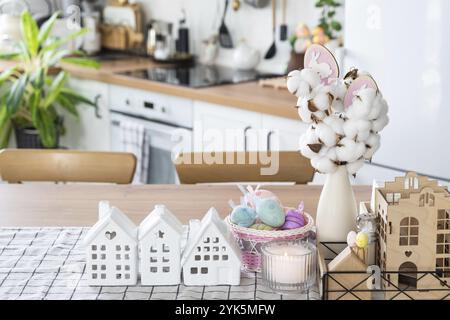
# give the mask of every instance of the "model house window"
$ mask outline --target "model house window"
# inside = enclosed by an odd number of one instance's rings
[[[412,188],[417,189],[419,188],[419,184],[418,179],[417,177],[408,177],[410,178],[406,178],[404,182],[404,189],[407,189]]]
[[[419,206],[422,207],[426,204],[429,206],[434,206],[435,202],[435,197],[434,195],[429,193],[424,193],[426,194],[422,194],[419,199]]]
[[[401,193],[387,193],[386,195],[386,199],[389,204],[398,204],[401,197]]]
[[[399,242],[400,246],[409,246],[418,245],[418,239],[419,227],[418,220],[415,218],[411,217],[407,217],[403,219],[402,219],[400,223],[400,235]]]
[[[437,245],[436,250],[437,254],[449,254],[450,252],[450,234],[438,234],[437,237],[437,242],[436,240]]]
[[[438,230],[450,230],[450,209],[446,210],[440,209],[442,210],[438,210],[438,214],[437,227]]]
[[[450,276],[450,258],[437,258],[436,261],[436,272],[439,277],[445,278],[449,278]]]

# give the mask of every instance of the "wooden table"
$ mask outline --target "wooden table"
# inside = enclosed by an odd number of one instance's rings
[[[182,223],[187,223],[189,219],[202,217],[211,206],[215,207],[224,218],[229,213],[228,200],[233,199],[236,203],[241,195],[236,186],[200,185],[144,185],[140,186],[128,185],[124,186],[116,185],[74,185],[32,184],[15,185],[0,184],[0,227],[13,226],[92,226],[97,220],[97,205],[100,200],[109,200],[111,204],[120,208],[136,223],[140,223],[153,208],[154,204],[164,204],[174,213],[178,216]],[[297,206],[300,200],[304,200],[306,211],[315,216],[317,204],[322,186],[294,185],[296,186],[271,186],[266,188],[276,193],[285,206]],[[370,199],[371,190],[370,186],[356,186],[354,189],[357,201],[366,201]]]

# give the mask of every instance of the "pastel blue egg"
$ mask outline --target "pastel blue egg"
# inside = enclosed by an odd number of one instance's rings
[[[283,225],[285,221],[285,215],[283,209],[280,205],[278,201],[268,198],[269,199],[264,199],[259,202],[256,210],[259,218],[263,223],[270,226],[275,228]]]
[[[235,207],[234,208],[231,214],[231,221],[235,224],[236,224],[242,227],[249,227],[255,223],[256,219],[256,211],[252,208],[246,206],[240,205]]]

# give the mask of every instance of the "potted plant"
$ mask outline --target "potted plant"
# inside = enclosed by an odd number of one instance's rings
[[[317,0],[315,6],[321,9],[321,15],[319,20],[319,24],[313,32],[313,43],[321,44],[327,46],[331,50],[335,50],[339,45],[339,41],[336,33],[342,30],[342,25],[336,18],[336,9],[341,6],[340,0]]]
[[[21,31],[23,40],[19,43],[15,51],[7,53],[0,53],[0,59],[18,62],[14,66],[0,73],[0,148],[7,147],[12,130],[15,131],[18,148],[57,148],[60,135],[64,134],[64,127],[61,112],[64,109],[74,116],[78,116],[77,105],[81,103],[94,106],[95,104],[78,93],[66,87],[69,76],[67,72],[59,68],[61,63],[69,63],[87,67],[99,68],[98,62],[81,57],[82,53],[64,48],[67,43],[84,34],[87,30],[81,29],[63,38],[52,37],[51,33],[59,13],[53,14],[39,29],[36,22],[28,11],[24,11],[21,16]]]

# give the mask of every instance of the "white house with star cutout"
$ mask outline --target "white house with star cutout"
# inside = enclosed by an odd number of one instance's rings
[[[139,226],[138,237],[140,252],[140,263],[141,285],[175,285],[180,283],[181,265],[181,243],[183,227],[180,221],[163,205],[156,205],[154,209],[144,220]]]

